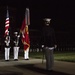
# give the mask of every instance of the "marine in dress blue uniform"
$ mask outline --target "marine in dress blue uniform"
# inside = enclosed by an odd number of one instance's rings
[[[18,32],[14,32],[14,36],[15,34],[14,39],[14,60],[18,60],[18,56],[19,48],[20,48],[19,45],[19,41],[20,35],[18,35]]]
[[[43,28],[42,32],[43,30],[42,35],[43,33],[42,40],[43,38],[42,42],[43,40],[42,45],[42,46],[45,51],[46,65],[46,69],[48,70],[52,70],[54,63],[54,57],[53,52],[55,47],[56,48],[57,47],[56,42],[54,29],[53,28],[52,29],[50,25],[51,19],[49,18],[45,18],[44,20],[45,26],[44,24]]]
[[[5,44],[5,60],[8,61],[9,61],[10,49],[10,40],[9,31],[5,37],[5,42],[4,40]]]

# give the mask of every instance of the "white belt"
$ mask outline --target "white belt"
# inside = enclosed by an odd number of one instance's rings
[[[53,50],[55,48],[53,47],[45,47],[51,50]]]

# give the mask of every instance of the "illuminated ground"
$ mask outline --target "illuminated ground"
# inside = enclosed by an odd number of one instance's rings
[[[11,60],[7,62],[3,59],[0,60],[0,75],[51,75],[49,74],[54,75],[62,75],[60,74],[65,75],[71,75],[69,74],[75,75],[75,63],[71,63],[63,62],[59,61],[61,62],[55,61],[53,69],[53,71],[46,71],[45,67],[46,69],[45,64],[45,59],[42,65],[42,59],[34,59],[30,58],[30,60],[24,60],[22,56],[21,59],[20,57],[18,61],[14,61],[13,59],[9,59]]]

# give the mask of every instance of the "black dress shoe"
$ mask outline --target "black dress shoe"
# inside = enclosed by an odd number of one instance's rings
[[[6,60],[4,61],[8,61],[10,60]]]
[[[14,61],[18,61],[18,59],[14,59]]]
[[[30,59],[26,59],[24,60],[28,60]]]
[[[53,70],[52,69],[48,69],[45,71],[53,72]]]

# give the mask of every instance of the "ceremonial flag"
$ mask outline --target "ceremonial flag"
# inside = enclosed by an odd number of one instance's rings
[[[26,8],[25,16],[25,20],[24,18],[20,32],[22,33],[22,42],[24,45],[24,50],[26,50],[30,47],[30,43],[29,34],[28,25],[30,25],[30,21],[29,10],[30,9]]]
[[[6,36],[9,31],[9,13],[7,8],[7,11],[5,23],[5,35],[3,36]]]

